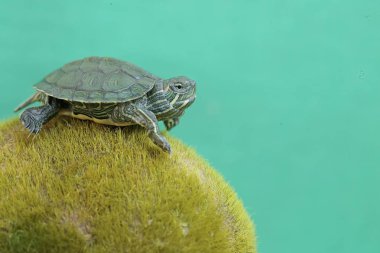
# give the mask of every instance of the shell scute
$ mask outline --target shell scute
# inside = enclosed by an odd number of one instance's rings
[[[104,93],[104,99],[107,100],[116,100],[118,99],[118,95],[120,94],[112,92],[106,92],[108,93]]]
[[[88,98],[91,99],[102,97],[104,93],[99,91],[95,91],[97,92],[91,92],[88,94]]]
[[[154,76],[148,72],[130,63],[111,58],[97,57],[91,57],[69,63],[48,75],[44,80],[35,85],[36,89],[49,95],[55,97],[65,100],[91,103],[108,102],[106,103],[126,102],[141,97],[151,90],[159,78]]]
[[[134,78],[135,79],[139,79],[145,76],[150,76],[150,73],[146,73],[136,66],[132,65],[126,65],[128,66],[122,65],[121,68],[122,72]]]
[[[72,62],[64,65],[61,69],[63,72],[67,73],[69,72],[78,70],[80,66],[81,65],[83,60],[78,60],[73,62]]]
[[[119,64],[115,64],[112,62],[108,60],[103,60],[105,61],[100,62],[99,67],[99,69],[103,72],[107,74],[116,72],[120,72],[121,70],[121,68]]]
[[[53,91],[53,93],[58,92],[63,96],[68,98],[72,98],[74,95],[75,90],[63,88],[60,89],[56,91]]]
[[[81,77],[82,75],[83,74],[78,71],[74,71],[67,73],[64,75],[56,82],[57,86],[66,89],[75,89],[82,80]]]
[[[44,80],[45,81],[49,83],[54,83],[58,82],[59,79],[66,73],[61,70],[57,70],[59,71],[56,71],[48,75]]]
[[[72,96],[76,97],[78,101],[83,101],[87,99],[89,95],[90,94],[86,91],[81,90],[77,90],[75,91],[74,91]]]
[[[95,72],[99,71],[99,66],[100,62],[95,60],[91,58],[87,58],[83,60],[79,68],[82,72],[86,73],[91,72]]]

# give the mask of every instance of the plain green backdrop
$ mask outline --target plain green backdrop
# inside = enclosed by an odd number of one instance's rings
[[[0,0],[0,119],[15,117],[11,110],[33,92],[32,85],[49,72],[70,61],[88,56],[111,56],[132,62],[163,78],[186,74],[198,82],[197,102],[189,109],[173,134],[192,146],[214,166],[236,190],[256,223],[260,252],[265,253],[376,253],[380,252],[380,11],[379,0],[199,0],[195,1],[165,0],[148,1],[96,0],[87,1],[71,0]]]

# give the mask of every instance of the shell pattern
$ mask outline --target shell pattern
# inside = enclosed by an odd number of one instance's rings
[[[133,100],[143,96],[154,87],[155,83],[159,78],[144,70],[130,63],[111,58],[99,57],[91,57],[69,63],[45,77],[42,81],[35,85],[36,89],[50,96],[69,101],[74,101],[88,103],[112,103],[125,102]]]

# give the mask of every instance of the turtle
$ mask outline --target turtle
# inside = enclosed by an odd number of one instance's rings
[[[63,115],[102,124],[118,126],[139,125],[147,129],[150,139],[164,151],[171,153],[171,147],[167,140],[160,132],[158,121],[163,121],[167,131],[179,124],[179,119],[187,108],[193,103],[196,97],[196,82],[184,76],[180,76],[167,79],[162,79],[131,63],[113,58],[107,57],[87,57],[67,64],[49,74],[34,86],[37,92],[15,109],[15,113],[35,102],[42,102],[41,106],[27,108],[20,116],[20,121],[30,133],[38,134],[46,123],[58,115]]]

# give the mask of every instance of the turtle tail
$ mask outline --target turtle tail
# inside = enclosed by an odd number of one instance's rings
[[[41,94],[42,96],[41,92],[38,92],[36,93],[30,97],[24,102],[18,106],[18,107],[14,109],[14,112],[18,112],[20,110],[37,101],[41,101]]]

